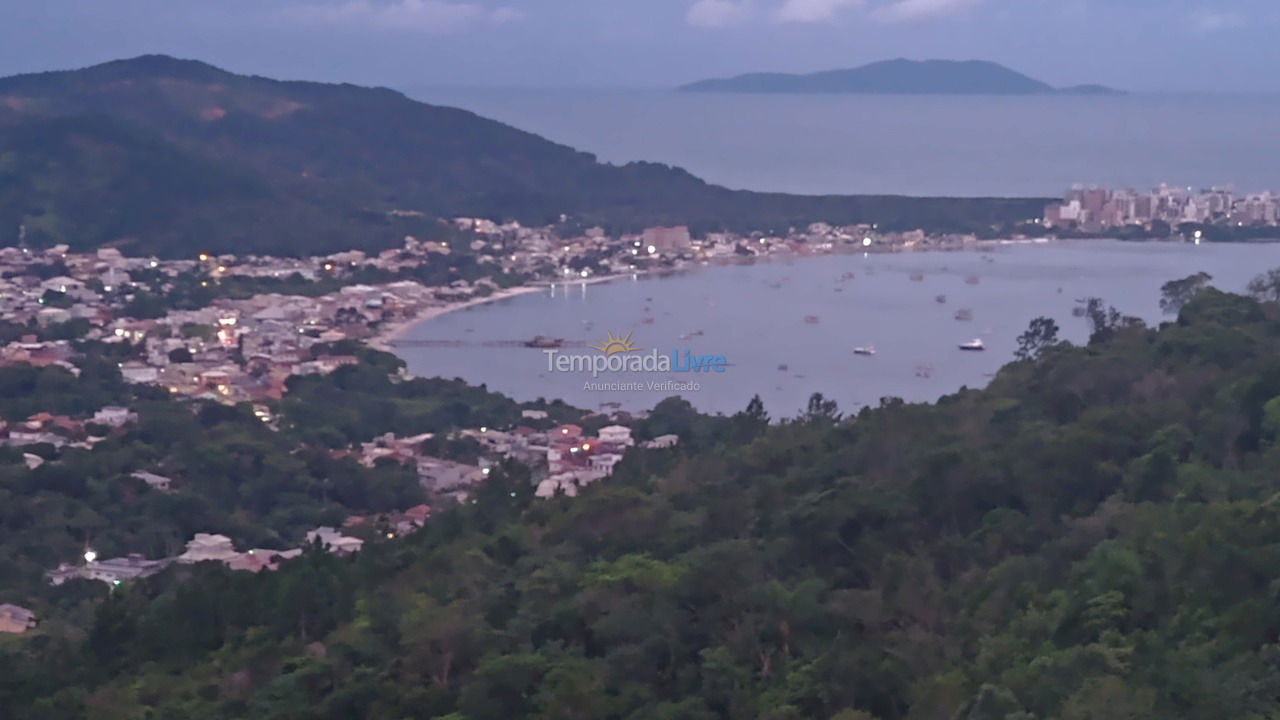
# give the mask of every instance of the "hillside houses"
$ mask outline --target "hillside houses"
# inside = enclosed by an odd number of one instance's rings
[[[36,618],[32,611],[20,606],[6,603],[0,605],[0,633],[15,634],[21,634],[36,626]]]

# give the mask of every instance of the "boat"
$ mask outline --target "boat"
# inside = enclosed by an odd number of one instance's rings
[[[958,321],[967,322],[973,319],[972,311],[968,309],[961,309],[956,312],[954,317]]]
[[[868,346],[864,347],[855,347],[853,350],[854,354],[866,356],[875,356],[877,351],[874,346]]]
[[[691,332],[683,334],[680,337],[681,340],[686,340],[697,337],[701,337],[705,333],[701,330],[696,330]]]
[[[964,351],[985,351],[985,345],[981,339],[975,339],[968,342],[960,344],[959,348]]]
[[[914,273],[910,275],[910,280],[914,282],[919,282],[923,281],[924,277],[923,273]]]
[[[938,295],[935,297],[935,301],[939,304],[945,304],[947,301],[947,295]]]
[[[915,373],[917,377],[927,379],[932,377],[933,371],[933,365],[926,363],[921,363],[916,368]]]
[[[804,322],[808,324],[817,324],[820,322],[820,318],[815,315],[808,315],[804,317]]]
[[[777,367],[779,371],[785,372],[789,370],[789,366],[786,364],[781,364]]]
[[[651,317],[645,317],[641,320],[643,324],[654,324],[655,320]]]
[[[975,285],[979,284],[980,280],[978,276],[973,275],[966,277],[965,282],[970,285]]]
[[[562,348],[565,342],[563,339],[540,335],[537,335],[532,339],[524,343],[526,347],[546,349]]]

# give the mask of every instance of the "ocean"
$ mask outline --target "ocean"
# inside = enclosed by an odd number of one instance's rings
[[[677,165],[709,181],[735,188],[813,194],[835,193],[970,196],[1057,196],[1074,184],[1146,189],[1161,182],[1196,187],[1232,184],[1245,193],[1280,188],[1280,145],[1274,131],[1280,124],[1280,96],[1141,95],[1109,96],[985,96],[753,95],[680,93],[669,90],[528,90],[423,88],[408,92],[415,99],[464,108],[617,163],[645,160]]]

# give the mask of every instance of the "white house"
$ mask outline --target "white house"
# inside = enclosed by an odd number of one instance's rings
[[[662,449],[675,447],[678,444],[679,436],[672,434],[657,437],[642,444],[643,447],[653,449]]]
[[[602,473],[606,476],[611,475],[617,463],[623,459],[622,454],[610,453],[602,453],[591,456],[590,462],[591,469],[596,472]]]
[[[363,540],[356,538],[344,536],[332,527],[322,526],[307,533],[307,543],[319,542],[328,552],[339,555],[345,555],[357,552],[362,548]]]
[[[160,491],[169,491],[172,486],[172,481],[170,478],[144,471],[133,472],[131,476],[144,482],[153,489]]]
[[[106,406],[96,412],[92,419],[94,423],[111,427],[117,428],[137,419],[136,414],[131,412],[128,408],[117,406]]]
[[[0,632],[15,634],[20,634],[36,626],[35,613],[25,608],[10,604],[0,604]]]
[[[599,441],[606,443],[621,446],[631,446],[634,442],[631,436],[631,432],[630,428],[619,425],[614,425],[601,428],[598,433]]]
[[[217,534],[197,533],[192,540],[187,543],[187,551],[177,558],[178,563],[191,564],[206,561],[228,562],[240,555],[235,550],[231,539],[225,536]]]

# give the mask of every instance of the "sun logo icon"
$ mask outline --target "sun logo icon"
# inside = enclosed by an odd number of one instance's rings
[[[607,356],[618,354],[631,353],[640,349],[631,343],[631,332],[623,336],[616,337],[609,331],[606,340],[597,345],[592,345],[590,347],[603,353]]]

